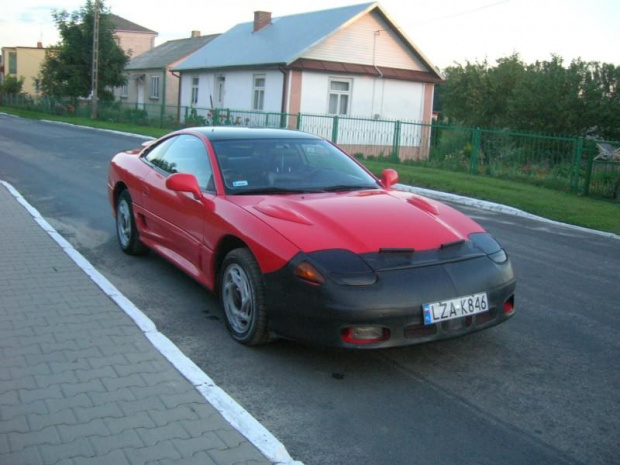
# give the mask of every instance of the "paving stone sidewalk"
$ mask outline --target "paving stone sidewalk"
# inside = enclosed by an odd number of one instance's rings
[[[152,345],[136,325],[67,255],[4,187],[0,184],[0,465],[71,464],[202,464],[266,464],[271,463],[223,418],[200,394]]]

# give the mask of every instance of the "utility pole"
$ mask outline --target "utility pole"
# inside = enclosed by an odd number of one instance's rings
[[[100,10],[100,0],[95,0],[94,9],[93,46],[92,71],[92,84],[91,117],[92,119],[96,119],[98,114],[98,91],[97,93],[98,85],[98,77],[99,45],[99,32]]]

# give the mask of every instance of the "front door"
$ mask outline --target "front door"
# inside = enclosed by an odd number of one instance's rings
[[[200,274],[203,250],[203,236],[205,224],[213,213],[204,201],[195,199],[192,194],[172,191],[165,186],[167,177],[175,173],[187,173],[195,175],[205,198],[214,198],[214,192],[209,192],[212,188],[212,170],[206,149],[201,139],[192,135],[182,134],[163,141],[160,151],[156,147],[145,156],[145,160],[152,165],[153,169],[145,178],[144,206],[148,216],[146,221],[149,234],[159,245],[164,253],[192,274]]]

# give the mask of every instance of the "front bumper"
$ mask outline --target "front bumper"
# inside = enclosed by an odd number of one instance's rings
[[[514,309],[506,313],[503,308],[506,301],[514,301],[516,282],[510,260],[498,265],[485,255],[474,258],[448,263],[376,272],[378,280],[370,285],[344,285],[328,280],[322,285],[311,284],[297,278],[292,271],[292,265],[265,275],[265,280],[270,329],[277,336],[322,346],[366,349],[405,346],[464,335],[502,323],[514,315]],[[486,291],[488,298],[490,311],[425,326],[422,307],[424,303],[448,300]],[[380,342],[359,344],[347,342],[342,338],[342,331],[350,326],[379,326],[388,329],[390,337]]]

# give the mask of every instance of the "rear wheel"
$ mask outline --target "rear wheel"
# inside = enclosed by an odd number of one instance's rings
[[[230,251],[223,262],[220,280],[220,299],[225,312],[226,322],[229,331],[235,340],[246,345],[255,345],[267,342],[269,338],[267,326],[267,315],[264,292],[264,284],[259,266],[251,252],[246,247]]]
[[[116,208],[116,228],[118,241],[121,249],[126,253],[132,255],[137,255],[144,254],[147,250],[145,246],[141,243],[139,239],[134,217],[131,197],[128,190],[123,190],[118,197]]]

